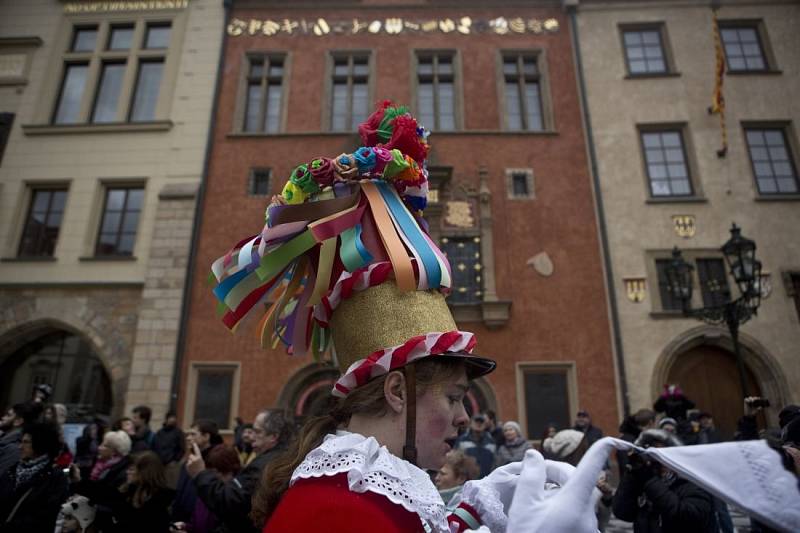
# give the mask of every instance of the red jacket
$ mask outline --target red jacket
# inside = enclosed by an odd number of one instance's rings
[[[373,533],[377,531],[384,533],[423,533],[424,529],[419,516],[381,495],[373,492],[356,493],[349,489],[346,472],[333,476],[298,480],[284,495],[278,507],[273,513],[264,528],[263,533],[299,532],[318,533],[322,531],[357,533]],[[458,531],[469,529],[468,525],[459,517],[452,515],[447,519],[458,526]],[[473,518],[477,517],[477,513],[465,503],[462,506]]]

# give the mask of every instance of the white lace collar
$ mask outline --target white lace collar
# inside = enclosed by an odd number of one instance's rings
[[[391,454],[385,446],[381,446],[374,437],[365,437],[361,435],[340,430],[334,435],[329,433],[319,447],[311,451],[292,474],[290,486],[299,479],[318,478],[324,476],[331,476],[347,472],[349,490],[361,493],[368,491],[383,495],[391,501],[418,515],[427,529],[438,532],[449,532],[446,517],[446,509],[443,501],[427,473],[410,463]]]

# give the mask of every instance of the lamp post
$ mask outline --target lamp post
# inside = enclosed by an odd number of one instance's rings
[[[676,246],[673,250],[671,263],[666,270],[669,291],[681,300],[683,315],[699,319],[707,323],[718,325],[725,324],[728,328],[733,342],[735,355],[743,397],[747,397],[746,375],[738,338],[740,326],[756,314],[760,304],[761,286],[761,262],[755,259],[756,242],[741,236],[741,229],[734,223],[730,229],[731,237],[721,248],[730,272],[735,281],[740,293],[739,298],[731,299],[730,292],[722,304],[693,309],[691,303],[693,285],[692,274],[694,267],[683,259],[681,252]]]

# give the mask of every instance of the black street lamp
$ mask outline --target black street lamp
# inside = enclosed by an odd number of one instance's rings
[[[761,262],[755,259],[756,242],[742,236],[740,228],[734,223],[730,231],[732,236],[721,248],[727,264],[740,292],[740,296],[732,301],[730,293],[726,294],[725,301],[718,305],[692,309],[691,302],[693,285],[692,274],[694,267],[683,259],[680,251],[676,246],[672,253],[673,258],[666,270],[668,286],[671,293],[681,300],[684,316],[696,318],[715,325],[727,324],[732,338],[743,397],[748,397],[745,371],[738,338],[739,326],[757,314],[760,303],[761,289]]]

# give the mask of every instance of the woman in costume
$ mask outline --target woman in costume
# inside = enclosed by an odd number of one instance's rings
[[[253,503],[253,516],[266,533],[285,531],[421,531],[452,532],[473,529],[535,533],[597,531],[594,505],[596,480],[612,448],[631,449],[631,444],[606,437],[591,447],[577,467],[547,461],[535,450],[526,451],[523,461],[501,467],[482,480],[466,482],[459,506],[450,514],[424,468],[438,470],[460,425],[468,423],[462,402],[469,380],[492,372],[495,362],[473,355],[474,335],[458,330],[444,299],[452,284],[449,263],[429,237],[422,216],[427,194],[427,133],[403,107],[386,102],[359,129],[364,146],[335,158],[319,157],[296,168],[279,197],[272,198],[261,233],[241,241],[211,266],[224,323],[232,330],[261,302],[273,302],[258,324],[262,344],[283,342],[294,355],[331,353],[342,374],[332,390],[339,401],[329,414],[309,420],[287,454],[270,464]]]

